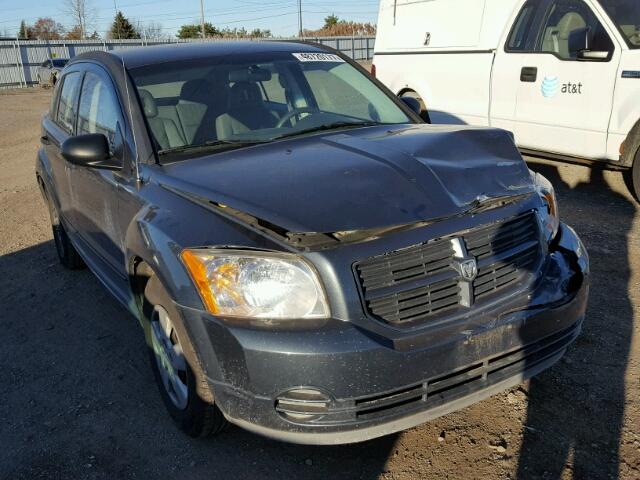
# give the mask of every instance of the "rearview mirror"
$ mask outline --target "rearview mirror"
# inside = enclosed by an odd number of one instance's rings
[[[113,159],[106,136],[102,134],[86,134],[68,138],[62,143],[61,150],[61,154],[69,163],[80,166],[101,169],[117,170],[121,168],[121,164]]]
[[[604,61],[608,60],[610,56],[610,52],[606,51],[597,51],[593,50],[593,40],[590,27],[583,27],[570,32],[568,40],[569,54],[579,60],[590,61]]]

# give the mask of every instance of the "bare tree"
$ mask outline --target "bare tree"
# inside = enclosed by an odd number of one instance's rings
[[[63,6],[65,13],[72,17],[74,24],[79,30],[81,39],[85,39],[88,31],[95,18],[95,10],[91,4],[91,0],[63,0]]]
[[[157,22],[150,22],[144,25],[139,26],[139,30],[143,38],[148,41],[156,41],[165,40],[170,36],[165,33],[163,26]]]

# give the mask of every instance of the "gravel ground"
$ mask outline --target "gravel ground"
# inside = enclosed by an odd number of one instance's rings
[[[0,292],[2,343],[0,350],[0,473],[1,479],[228,478],[310,478],[353,479],[466,478],[575,479],[640,478],[640,367],[638,289],[640,271],[638,207],[629,194],[621,174],[556,163],[531,163],[532,169],[542,171],[557,187],[563,220],[577,228],[591,253],[593,270],[591,302],[582,336],[559,364],[528,383],[466,409],[401,434],[358,445],[320,448],[281,444],[232,428],[216,439],[192,440],[179,433],[165,412],[152,377],[142,335],[135,320],[111,298],[89,271],[67,272],[58,265],[45,209],[34,179],[34,160],[38,146],[40,116],[49,103],[49,91],[0,91]]]

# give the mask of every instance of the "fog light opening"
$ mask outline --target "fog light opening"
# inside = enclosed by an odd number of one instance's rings
[[[297,423],[306,423],[318,420],[328,413],[332,400],[330,396],[315,388],[303,387],[289,390],[277,396],[275,403],[275,411],[282,417],[289,421]]]

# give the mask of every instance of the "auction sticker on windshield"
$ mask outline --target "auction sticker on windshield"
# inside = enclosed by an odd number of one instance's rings
[[[334,54],[316,53],[292,53],[293,56],[302,62],[345,62],[340,56]]]

